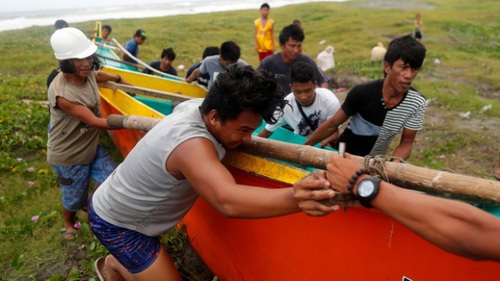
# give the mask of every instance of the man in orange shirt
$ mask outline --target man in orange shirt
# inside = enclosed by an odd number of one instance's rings
[[[259,60],[262,61],[266,57],[273,54],[275,49],[274,28],[274,20],[269,18],[268,18],[270,7],[266,2],[260,6],[261,18],[254,20],[255,30],[255,49],[259,55]]]

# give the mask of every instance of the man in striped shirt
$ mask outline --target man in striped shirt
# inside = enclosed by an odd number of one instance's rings
[[[425,58],[426,48],[418,41],[409,35],[393,39],[388,47],[383,64],[385,75],[384,79],[374,81],[354,87],[348,94],[340,110],[332,117],[326,121],[303,143],[310,146],[320,142],[322,146],[329,145],[335,146],[339,141],[346,143],[346,151],[359,156],[372,155],[385,155],[389,146],[398,133],[402,130],[401,140],[393,155],[404,160],[408,159],[411,153],[413,143],[417,133],[422,127],[425,109],[425,97],[411,86],[412,81],[416,78]],[[337,140],[334,134],[340,125],[346,122],[350,118],[352,118],[343,132]]]

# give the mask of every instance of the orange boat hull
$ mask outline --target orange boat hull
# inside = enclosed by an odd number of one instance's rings
[[[302,213],[277,218],[263,219],[226,219],[200,198],[180,224],[186,224],[190,242],[205,263],[220,280],[377,280],[498,280],[500,275],[500,264],[491,262],[478,262],[465,259],[448,253],[427,242],[379,211],[362,208],[349,208],[347,212],[339,211],[321,218],[307,216]],[[287,168],[272,169],[279,165],[271,163],[269,167],[261,167],[269,164],[258,162],[248,164],[277,175],[264,177],[251,172],[233,167],[252,162],[238,155],[233,159],[228,161],[228,168],[238,183],[277,188],[290,186],[276,174]],[[116,130],[109,133],[125,157],[145,133],[135,130]],[[115,95],[108,93],[106,99],[101,99],[103,115],[123,113],[108,102]],[[296,173],[289,171],[289,182],[293,182],[303,176],[304,172]],[[152,112],[146,115],[153,118],[156,113]],[[122,102],[126,97],[118,97]],[[137,114],[132,111],[125,114]]]

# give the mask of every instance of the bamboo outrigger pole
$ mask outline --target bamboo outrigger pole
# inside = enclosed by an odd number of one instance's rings
[[[405,163],[384,162],[384,167],[387,177],[390,182],[402,187],[420,191],[441,196],[484,204],[493,205],[500,205],[500,182],[469,176],[457,174],[420,167]],[[242,144],[237,150],[255,155],[278,159],[306,166],[325,169],[331,158],[336,152],[329,151],[309,146],[299,145],[257,137],[253,137],[250,142]],[[148,131],[158,123],[160,119],[139,116],[131,116],[115,115],[113,114],[108,117],[108,124],[118,128],[136,129],[146,131]],[[359,161],[363,161],[363,157],[358,157]]]

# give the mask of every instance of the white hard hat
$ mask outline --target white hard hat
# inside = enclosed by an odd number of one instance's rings
[[[51,37],[50,42],[56,58],[59,60],[74,59],[82,59],[90,56],[94,54],[97,50],[97,46],[90,41],[84,34],[83,32],[78,29],[71,27],[67,27],[55,31]]]

